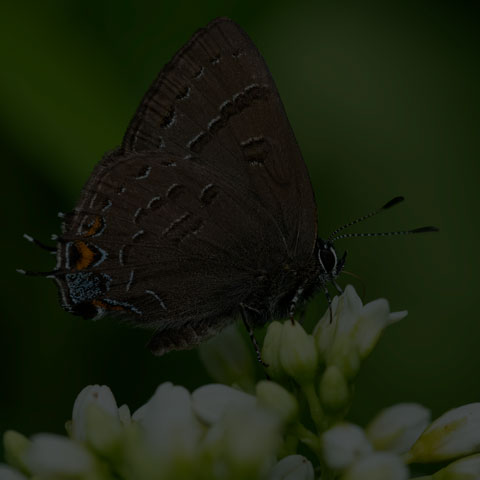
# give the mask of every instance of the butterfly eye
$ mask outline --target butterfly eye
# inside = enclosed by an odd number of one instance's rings
[[[335,250],[331,247],[326,247],[319,250],[319,260],[321,265],[325,272],[329,273],[334,271],[336,267],[337,261]]]

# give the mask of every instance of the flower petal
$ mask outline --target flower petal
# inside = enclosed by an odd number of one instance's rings
[[[399,457],[393,454],[385,452],[375,452],[366,457],[355,462],[341,478],[341,480],[407,480],[408,476],[408,470]]]
[[[434,462],[446,460],[475,453],[480,452],[480,403],[472,403],[454,409],[447,412],[434,421],[422,434],[413,446],[408,454],[407,460],[411,462]]]
[[[364,432],[359,426],[347,423],[343,423],[335,426],[324,433],[321,438],[323,455],[328,466],[335,470],[341,471],[349,467],[355,461],[371,453],[373,449]]]
[[[283,325],[280,347],[280,361],[284,371],[297,382],[301,384],[307,382],[312,381],[318,366],[318,355],[313,336],[307,334],[301,325],[297,322],[286,321]]]
[[[244,388],[252,388],[254,380],[254,367],[253,358],[250,350],[246,344],[236,324],[232,324],[225,328],[221,333],[199,347],[199,355],[209,374],[215,381],[228,385],[237,384]]]
[[[13,430],[10,430],[5,432],[3,436],[4,454],[4,459],[12,466],[20,470],[25,470],[25,466],[23,458],[24,454],[28,449],[31,444],[30,440],[23,435]]]
[[[87,437],[87,411],[90,404],[95,404],[113,417],[118,418],[118,409],[116,401],[109,387],[104,385],[91,385],[86,387],[80,392],[75,401],[73,406],[71,430],[73,438],[84,443]]]
[[[163,458],[192,456],[196,453],[196,449],[203,430],[193,411],[190,392],[181,386],[174,386],[169,381],[158,387],[151,399],[133,415],[133,420],[142,427],[149,445],[155,453]]]
[[[362,310],[356,330],[355,341],[361,357],[363,358],[367,356],[375,346],[384,330],[387,326],[398,321],[407,315],[407,311],[390,313],[390,309],[388,301],[384,299],[378,299],[365,305]]]
[[[274,462],[276,452],[281,442],[281,435],[280,420],[276,414],[258,406],[244,407],[228,410],[218,423],[214,424],[211,435],[207,442],[212,449],[210,453],[220,459],[219,463],[227,462],[237,478],[263,477],[266,472],[270,470]]]
[[[433,480],[478,480],[480,477],[480,454],[465,457],[450,464],[433,475]]]
[[[407,452],[425,429],[430,422],[430,411],[421,405],[413,403],[401,403],[383,410],[372,420],[366,428],[366,432],[367,436],[377,450],[387,450],[399,454]]]
[[[273,412],[277,413],[283,422],[288,423],[295,421],[298,416],[298,405],[296,397],[289,392],[283,387],[272,381],[264,380],[257,383],[256,389],[256,393],[259,405],[263,406]]]
[[[0,479],[3,480],[27,480],[27,477],[26,477],[18,471],[6,465],[2,464],[0,464]]]
[[[314,470],[310,461],[301,455],[290,455],[282,459],[274,466],[269,475],[269,480],[314,480]]]
[[[262,360],[268,365],[267,369],[271,378],[279,381],[287,377],[281,364],[280,359],[281,340],[282,338],[283,326],[279,321],[274,321],[269,324],[264,340],[262,348]]]
[[[256,399],[254,396],[228,386],[220,384],[209,384],[201,387],[194,391],[192,395],[193,404],[193,408],[198,417],[207,424],[211,424],[216,422],[228,411],[233,411],[238,408],[243,407],[253,407],[256,403]]]
[[[32,442],[24,457],[25,463],[27,467],[33,474],[40,475],[78,475],[88,473],[94,466],[94,460],[90,453],[82,446],[64,437],[52,434],[43,433],[32,436]]]
[[[350,400],[350,389],[345,377],[339,368],[335,365],[329,365],[320,379],[319,390],[319,397],[322,404],[329,412],[338,412],[345,408]]]

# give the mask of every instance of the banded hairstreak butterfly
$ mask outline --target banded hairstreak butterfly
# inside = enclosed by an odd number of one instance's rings
[[[58,285],[62,306],[69,312],[90,318],[113,314],[154,330],[149,346],[155,354],[192,347],[213,335],[238,316],[242,316],[253,339],[252,328],[277,318],[292,318],[298,307],[316,291],[323,290],[329,300],[327,286],[335,281],[345,264],[345,254],[338,258],[333,243],[338,238],[371,234],[338,234],[341,230],[378,212],[373,212],[338,229],[324,241],[317,237],[316,204],[307,170],[274,82],[262,56],[246,33],[230,19],[218,18],[197,32],[163,69],[145,95],[126,132],[121,146],[104,157],[91,174],[72,213],[66,215],[56,248],[57,268],[48,274]],[[414,233],[436,230],[432,227],[425,227],[400,233]],[[397,197],[381,208],[386,209],[403,199]]]

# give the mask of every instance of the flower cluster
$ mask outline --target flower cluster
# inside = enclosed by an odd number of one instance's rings
[[[454,461],[421,480],[480,480],[480,402],[450,410],[432,423],[428,409],[414,403],[397,404],[382,411],[364,428],[346,421],[345,416],[353,400],[353,383],[363,360],[372,350],[386,327],[404,317],[406,312],[391,313],[387,301],[382,299],[364,305],[350,285],[332,304],[333,322],[328,311],[309,335],[298,322],[274,322],[269,325],[261,353],[270,379],[254,382],[253,356],[234,326],[201,348],[200,355],[212,377],[219,383],[204,385],[191,393],[184,387],[166,383],[159,386],[152,397],[132,414],[126,405],[119,406],[109,387],[96,385],[84,388],[75,401],[71,420],[66,425],[68,436],[38,434],[29,439],[12,430],[4,434],[5,464],[0,466],[0,480],[23,480],[29,478],[40,480],[165,480],[228,480],[334,480],[405,480],[413,477],[415,465]]]

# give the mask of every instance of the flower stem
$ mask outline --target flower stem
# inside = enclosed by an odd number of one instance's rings
[[[324,412],[317,395],[315,391],[314,384],[312,382],[301,385],[302,390],[307,400],[312,418],[319,433],[325,430],[327,426]]]
[[[296,427],[296,432],[299,440],[307,446],[316,454],[318,458],[322,461],[321,456],[321,448],[320,439],[310,430],[300,423],[298,423]]]

